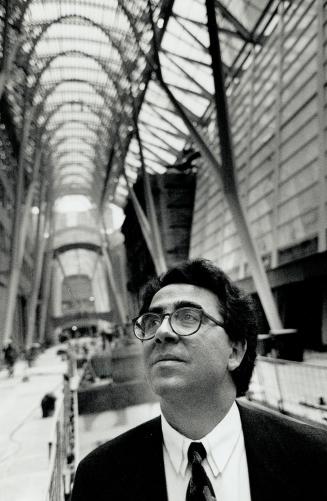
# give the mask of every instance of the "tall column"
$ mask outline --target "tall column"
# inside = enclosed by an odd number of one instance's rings
[[[44,256],[47,240],[49,236],[45,236],[45,231],[48,226],[51,208],[51,202],[49,198],[45,210],[41,210],[46,198],[45,195],[48,187],[46,185],[45,173],[43,173],[40,197],[39,213],[37,229],[35,255],[35,261],[31,294],[28,301],[28,316],[27,333],[25,346],[27,351],[28,351],[32,344],[35,337],[35,324],[38,298],[39,294]]]
[[[58,317],[62,316],[62,283],[64,276],[61,270],[59,263],[55,260],[53,263],[52,279],[51,296],[51,306],[52,313],[54,317]]]
[[[109,255],[108,249],[104,243],[102,245],[102,254],[104,262],[107,272],[109,283],[114,297],[114,301],[116,306],[118,317],[122,327],[127,323],[127,317],[124,303],[119,292],[114,275],[112,264]]]
[[[50,234],[48,241],[48,247],[46,251],[45,256],[44,273],[42,279],[42,287],[41,298],[42,298],[40,315],[39,330],[39,335],[38,339],[41,344],[43,344],[45,340],[45,335],[46,323],[48,314],[48,310],[50,306],[50,297],[51,285],[53,269],[53,257],[52,242],[51,229]]]
[[[99,224],[103,227],[104,233],[100,232],[102,240],[101,245],[102,253],[102,257],[107,271],[108,279],[111,290],[113,294],[113,298],[115,303],[118,316],[120,322],[122,327],[126,326],[127,320],[127,307],[117,285],[110,252],[110,243],[108,238],[108,234],[106,224],[103,213],[99,213]]]
[[[21,227],[22,217],[21,210],[22,210],[24,187],[24,168],[25,152],[29,134],[31,122],[31,111],[29,110],[24,115],[22,139],[20,146],[18,164],[18,169],[16,183],[16,190],[14,216],[12,239],[10,272],[8,288],[8,293],[4,332],[4,336],[3,343],[6,344],[12,333],[13,323],[20,277],[21,265],[19,258],[20,250]]]
[[[37,148],[33,171],[33,175],[32,180],[28,188],[23,212],[22,219],[20,238],[19,263],[19,267],[21,267],[23,259],[24,254],[27,235],[28,225],[29,227],[31,209],[36,188],[39,180],[40,164],[41,164],[42,150],[41,146],[37,145],[36,148]]]

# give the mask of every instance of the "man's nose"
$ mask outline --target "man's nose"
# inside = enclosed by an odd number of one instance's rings
[[[155,341],[156,343],[169,342],[177,342],[179,338],[179,337],[172,329],[169,321],[169,317],[165,316],[163,319],[161,324],[157,330],[155,336]]]

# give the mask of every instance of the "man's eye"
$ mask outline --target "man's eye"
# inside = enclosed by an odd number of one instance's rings
[[[145,328],[150,329],[148,328],[152,328],[160,324],[160,319],[156,317],[153,317],[145,319],[144,324]]]
[[[193,322],[198,321],[198,316],[197,314],[190,311],[186,311],[182,312],[179,312],[178,317],[181,321],[188,322]]]

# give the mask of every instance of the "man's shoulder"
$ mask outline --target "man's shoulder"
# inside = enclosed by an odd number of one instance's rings
[[[249,429],[255,430],[257,435],[261,441],[264,437],[270,440],[283,440],[287,438],[287,444],[304,449],[311,446],[312,451],[317,451],[316,446],[327,455],[327,427],[322,427],[311,425],[285,415],[278,412],[269,410],[245,401],[238,401],[238,405],[241,417],[242,425],[244,432]]]
[[[258,492],[256,499],[288,499],[292,500],[317,499],[327,499],[327,489],[325,481],[325,475],[327,460],[327,433],[325,429],[310,425],[291,418],[275,411],[267,410],[250,402],[238,401],[251,484],[254,491]]]
[[[116,461],[120,458],[125,458],[126,461],[130,458],[133,451],[142,451],[150,441],[153,445],[154,439],[161,441],[161,417],[157,417],[139,425],[108,441],[98,447],[88,454],[81,462],[83,466],[90,465],[99,465],[111,460]]]

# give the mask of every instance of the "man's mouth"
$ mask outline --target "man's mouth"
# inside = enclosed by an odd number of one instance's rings
[[[153,364],[155,364],[161,362],[185,362],[185,360],[175,355],[169,354],[161,354],[163,355],[158,355],[154,357]]]

